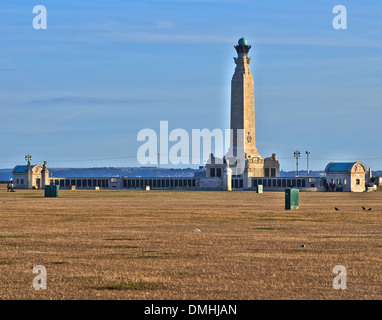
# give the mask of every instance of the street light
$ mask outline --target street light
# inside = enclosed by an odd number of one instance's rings
[[[28,161],[28,165],[30,165],[30,161],[32,160],[32,156],[29,154],[28,153],[25,157],[25,160]]]
[[[305,152],[307,156],[307,176],[309,176],[309,158],[310,152],[308,151]]]
[[[296,177],[300,176],[299,175],[298,166],[298,158],[299,158],[301,154],[300,151],[296,150],[294,153],[294,157],[296,158]]]

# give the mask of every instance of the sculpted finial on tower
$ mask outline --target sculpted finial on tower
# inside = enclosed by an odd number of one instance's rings
[[[237,65],[240,64],[242,64],[241,65],[245,63],[250,64],[251,60],[251,58],[248,58],[248,53],[251,47],[250,45],[247,45],[247,40],[243,37],[239,39],[238,44],[239,45],[234,46],[237,52],[238,56],[237,58],[235,57],[234,56],[234,60]]]
[[[247,45],[247,41],[246,39],[242,37],[238,42],[238,45],[234,46],[238,54],[238,58],[244,58],[244,56],[247,56],[249,51],[251,47],[250,45]]]

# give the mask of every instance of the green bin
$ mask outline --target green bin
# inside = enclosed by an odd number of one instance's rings
[[[263,193],[263,185],[258,185],[257,188],[257,193]]]
[[[289,210],[298,209],[299,207],[299,189],[297,189],[287,188],[285,191],[285,210]]]
[[[59,186],[57,185],[46,185],[45,188],[45,197],[58,197],[59,195]]]
[[[45,197],[51,197],[51,186],[49,185],[45,185]]]
[[[59,185],[52,185],[50,186],[51,188],[50,193],[51,197],[58,197],[59,195]]]

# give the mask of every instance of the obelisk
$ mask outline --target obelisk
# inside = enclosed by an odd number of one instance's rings
[[[242,154],[245,159],[246,168],[243,174],[249,177],[262,177],[264,174],[264,160],[258,152],[256,147],[255,138],[255,113],[254,82],[249,65],[252,59],[248,57],[248,53],[251,47],[245,38],[241,38],[235,48],[237,52],[237,58],[234,58],[236,66],[231,82],[231,122],[230,126],[232,131],[230,154],[238,157]]]

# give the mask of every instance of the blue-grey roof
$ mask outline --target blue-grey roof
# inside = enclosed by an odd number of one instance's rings
[[[15,167],[13,171],[13,173],[25,173],[27,170],[27,165],[19,165]],[[36,165],[31,165],[31,169],[34,169],[32,168]]]
[[[333,162],[328,164],[325,170],[327,173],[334,172],[351,172],[351,171],[353,167],[357,162],[345,163],[339,163]]]

